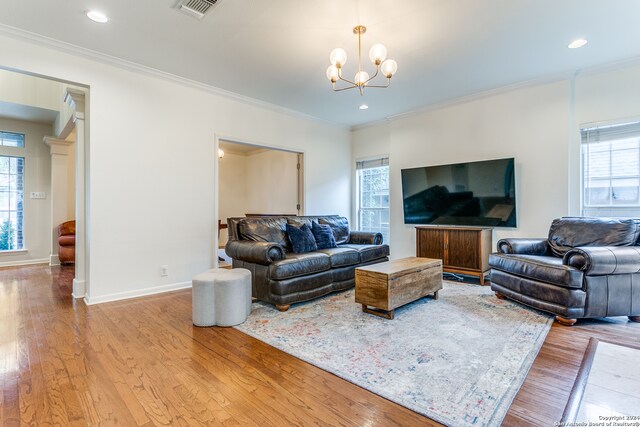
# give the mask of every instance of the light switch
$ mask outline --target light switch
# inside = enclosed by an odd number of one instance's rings
[[[30,198],[33,199],[46,199],[46,193],[44,192],[30,192]]]

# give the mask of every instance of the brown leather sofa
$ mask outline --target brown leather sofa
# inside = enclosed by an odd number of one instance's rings
[[[623,220],[615,219],[576,217],[564,217],[553,221],[547,239],[503,239],[498,242],[498,252],[490,256],[489,263],[491,267],[491,287],[498,297],[506,297],[524,304],[556,315],[556,320],[563,325],[573,325],[577,319],[616,316],[628,316],[631,321],[640,322],[640,248],[638,241],[640,233],[640,220],[634,219]]]
[[[229,238],[225,248],[227,255],[232,258],[233,268],[246,268],[252,272],[252,295],[259,300],[274,304],[281,311],[287,311],[291,304],[316,298],[334,292],[354,287],[355,267],[387,261],[389,253],[389,246],[382,243],[382,234],[350,231],[347,219],[336,215],[331,216],[272,216],[231,218],[227,219]],[[331,228],[338,247],[303,253],[293,253],[285,231],[285,224],[289,223],[299,226],[305,223],[310,226],[312,221],[328,224]]]
[[[58,227],[58,255],[60,263],[64,265],[67,264],[71,264],[75,263],[75,240],[76,224],[75,220],[62,223]]]

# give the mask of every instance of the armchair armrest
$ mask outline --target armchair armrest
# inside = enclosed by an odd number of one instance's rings
[[[598,247],[595,246],[591,247],[580,247],[569,250],[563,257],[563,264],[576,268],[591,276],[598,275],[627,274],[640,272],[640,247],[632,246],[604,246]]]
[[[356,244],[368,244],[381,245],[383,242],[383,237],[381,233],[368,232],[358,231],[350,231],[349,243]]]
[[[510,254],[537,255],[547,255],[549,254],[547,238],[509,238],[499,240],[497,244],[497,250],[499,253]]]
[[[269,265],[275,261],[285,259],[284,249],[281,245],[271,242],[242,241],[238,240],[231,240],[226,243],[225,250],[227,255],[232,258],[251,263],[254,263],[264,265]]]

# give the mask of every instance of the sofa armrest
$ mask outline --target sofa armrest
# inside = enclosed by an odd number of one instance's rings
[[[510,238],[499,240],[497,244],[497,250],[499,253],[510,254],[537,255],[548,255],[549,249],[547,239],[539,238]]]
[[[364,244],[381,245],[383,242],[383,237],[381,233],[368,232],[358,231],[350,231],[349,243],[356,244]]]
[[[269,265],[275,261],[281,260],[285,258],[284,248],[280,245],[276,243],[270,242],[242,241],[238,240],[231,240],[226,243],[225,250],[226,254],[231,258],[240,260],[246,262],[264,265]]]
[[[592,247],[578,247],[570,250],[563,256],[563,264],[581,270],[587,275],[593,276],[598,275],[627,274],[640,272],[640,247],[632,246],[594,246]]]

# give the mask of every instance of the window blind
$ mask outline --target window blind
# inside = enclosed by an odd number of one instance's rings
[[[388,166],[389,164],[389,158],[385,157],[386,158],[373,159],[369,160],[357,161],[356,164],[356,168],[357,170],[374,168],[379,167]]]
[[[581,130],[581,138],[583,144],[587,144],[611,141],[636,137],[640,135],[640,122],[634,122],[630,123],[620,124],[601,127],[586,128]]]

